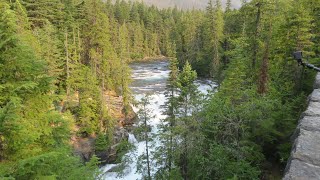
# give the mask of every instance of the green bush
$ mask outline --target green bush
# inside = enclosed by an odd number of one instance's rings
[[[95,142],[95,151],[103,151],[107,149],[108,147],[109,145],[110,147],[110,141],[108,137],[109,136],[107,136],[103,134],[99,134],[96,139]]]
[[[121,163],[122,157],[130,150],[134,147],[134,146],[127,141],[126,140],[122,140],[119,145],[118,145],[116,149],[117,155],[116,163]]]

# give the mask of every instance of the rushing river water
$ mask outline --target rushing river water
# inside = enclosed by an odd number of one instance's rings
[[[151,99],[149,104],[147,108],[151,110],[153,114],[153,118],[151,119],[149,124],[151,125],[152,129],[151,134],[158,134],[158,127],[157,127],[166,116],[163,113],[162,105],[164,105],[166,98],[164,94],[167,80],[170,72],[168,68],[170,62],[166,61],[153,61],[155,62],[139,63],[135,63],[131,65],[133,82],[130,87],[134,95],[134,98],[138,101],[147,94],[150,94]],[[132,180],[141,179],[142,175],[136,172],[137,158],[145,152],[145,141],[139,142],[137,141],[133,134],[129,134],[129,142],[133,144],[136,148],[127,154],[126,156],[130,157],[132,161],[124,171],[124,175],[120,178],[119,178],[117,173],[113,172],[107,172],[111,169],[118,165],[116,164],[110,164],[105,166],[101,169],[104,173],[103,179],[110,180],[122,179],[127,180]],[[199,89],[202,93],[206,94],[208,90],[212,90],[214,85],[211,80],[197,80],[196,83],[199,87]],[[134,111],[136,112],[139,110],[137,107],[133,107]],[[155,139],[155,144],[157,144],[158,139]]]

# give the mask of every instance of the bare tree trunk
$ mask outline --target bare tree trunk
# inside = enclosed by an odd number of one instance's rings
[[[65,43],[66,59],[66,75],[67,73],[66,81],[66,85],[67,101],[69,98],[70,92],[69,83],[67,81],[69,80],[70,76],[69,67],[70,69],[69,64],[69,57],[68,42],[68,33],[66,29],[65,36]]]
[[[80,55],[81,50],[80,52],[81,46],[80,33],[79,26],[78,28],[78,34],[77,32],[78,38],[78,59],[79,57],[78,62],[82,61],[81,60],[81,53]]]
[[[151,180],[151,172],[150,167],[149,152],[148,141],[149,143],[148,137],[147,122],[147,118],[146,105],[144,102],[144,110],[145,110],[144,114],[145,112],[144,116],[144,120],[145,132],[144,130],[145,136],[145,140],[146,144],[145,142],[146,148],[146,154],[147,166],[148,180]]]
[[[173,141],[173,128],[175,125],[175,118],[174,109],[173,105],[171,105],[169,114],[170,114],[171,118],[170,116],[170,135],[169,140],[168,157],[168,171],[170,175],[171,169],[172,171],[173,161],[173,152],[174,148]],[[172,88],[171,93],[171,97],[173,100],[175,93],[175,92],[173,88]]]
[[[261,94],[265,94],[267,91],[268,74],[268,70],[269,56],[269,44],[267,44],[267,45],[263,59],[263,61],[260,71],[260,75],[258,85],[258,93]]]
[[[184,132],[183,137],[183,144],[182,161],[182,175],[184,180],[187,180],[188,178],[188,162],[187,157],[188,159],[187,146],[187,136],[186,132]],[[184,116],[187,120],[188,112],[188,106],[189,100],[188,96],[186,96],[185,101],[184,114]],[[187,131],[188,127],[188,124],[186,119],[185,121],[185,129],[186,127],[185,131]]]
[[[260,74],[258,82],[258,92],[259,94],[263,94],[267,93],[268,74],[269,62],[269,50],[270,42],[272,34],[272,24],[270,23],[269,27],[270,29],[269,28],[268,40],[267,38],[265,53],[264,53],[262,65],[260,70]]]
[[[103,119],[104,118],[103,115],[103,109],[105,105],[104,100],[105,102],[104,93],[105,88],[104,81],[104,77],[102,76],[101,91],[101,103],[100,118],[100,132],[104,132],[104,128]]]
[[[258,45],[257,41],[259,34],[260,19],[261,15],[261,3],[257,3],[256,5],[258,8],[258,10],[256,16],[255,29],[254,40],[253,51],[252,68],[254,69],[256,65],[258,49]]]

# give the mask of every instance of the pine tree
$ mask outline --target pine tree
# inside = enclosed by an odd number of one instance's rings
[[[208,4],[206,15],[207,20],[206,24],[206,28],[205,35],[207,38],[204,45],[208,52],[205,52],[211,55],[207,58],[213,59],[211,61],[211,68],[210,75],[215,78],[219,85],[221,83],[222,79],[222,74],[221,76],[222,71],[221,60],[222,57],[221,52],[222,46],[221,48],[220,44],[223,40],[224,36],[223,31],[224,33],[224,24],[223,13],[220,0],[216,0],[215,4],[213,4],[212,0],[210,0]]]
[[[64,71],[63,67],[64,63],[63,62],[61,49],[59,47],[61,43],[58,38],[56,30],[57,31],[53,25],[48,22],[44,24],[42,28],[35,28],[34,31],[39,42],[42,48],[41,49],[41,56],[45,61],[46,59],[47,66],[46,70],[48,75],[53,78],[54,78],[54,82],[53,80],[54,85],[58,85],[59,83],[58,79],[64,74],[63,71]]]
[[[183,179],[187,179],[190,174],[189,169],[190,164],[189,160],[191,155],[189,154],[191,146],[190,144],[191,138],[190,130],[193,129],[197,131],[197,127],[193,127],[198,123],[194,123],[194,120],[192,116],[193,111],[195,106],[194,102],[196,101],[198,92],[197,91],[197,87],[194,83],[197,77],[196,72],[192,70],[191,65],[187,62],[178,77],[177,84],[179,91],[178,103],[181,110],[179,111],[180,117],[177,123],[179,124],[178,127],[179,136],[181,137],[180,148],[181,148],[180,153],[180,160],[179,164],[181,168],[181,172]]]
[[[143,174],[144,179],[152,180],[151,172],[152,168],[151,162],[150,147],[150,138],[149,131],[150,127],[149,122],[152,117],[151,118],[151,113],[152,113],[148,107],[147,107],[150,103],[150,97],[147,95],[141,99],[141,107],[139,112],[139,116],[141,123],[140,122],[140,127],[142,130],[145,142],[145,153],[144,153],[139,157],[138,158],[137,172],[139,172]]]
[[[63,13],[63,4],[58,0],[36,0],[38,1],[30,0],[23,0],[22,3],[26,8],[28,13],[28,16],[31,22],[33,27],[40,27],[44,26],[47,22],[48,21],[53,24],[57,26],[58,26],[62,23]]]
[[[128,88],[130,81],[130,72],[129,68],[127,64],[129,60],[130,56],[129,43],[129,37],[128,39],[129,33],[126,24],[124,23],[119,29],[119,41],[118,52],[120,60],[120,63],[119,72],[121,93],[123,99],[124,111],[127,118],[127,114],[128,115],[130,107],[131,95],[129,87]]]
[[[21,31],[16,24],[18,19],[14,12],[10,10],[10,8],[8,4],[1,2],[1,38],[3,43],[1,43],[1,55],[0,60],[2,68],[7,69],[7,71],[1,71],[1,79],[3,82],[1,86],[1,127],[3,127],[1,135],[6,148],[3,152],[5,158],[11,158],[11,156],[17,156],[23,149],[24,142],[22,135],[24,129],[20,128],[27,124],[22,123],[28,118],[23,117],[22,111],[23,106],[22,102],[27,100],[34,95],[41,95],[49,90],[48,81],[48,77],[44,76],[44,63],[37,58],[36,57],[31,48],[27,48],[28,38],[25,37],[31,36],[30,31],[27,30]],[[25,138],[32,142],[39,134],[36,133]],[[29,122],[31,126],[33,122]]]
[[[28,22],[20,22],[28,19],[18,10],[14,12],[6,2],[0,0],[0,37],[1,41],[0,50],[0,66],[9,71],[0,71],[1,86],[0,107],[0,146],[1,150],[0,157],[0,178],[21,179],[58,178],[62,179],[75,177],[75,174],[81,174],[77,168],[86,173],[82,174],[83,179],[92,178],[96,175],[96,166],[97,162],[95,158],[87,167],[81,165],[78,158],[72,156],[68,150],[68,144],[72,123],[71,116],[67,114],[63,116],[56,111],[52,103],[54,98],[51,92],[52,88],[50,80],[46,72],[46,61],[37,56],[36,50],[30,45],[35,38],[29,28],[25,28]]]
[[[130,13],[130,22],[133,22],[137,24],[140,23],[140,15],[138,9],[138,4],[137,2],[133,2]]]
[[[222,80],[221,79],[221,50],[220,43],[223,39],[223,29],[224,27],[223,14],[220,0],[216,0],[215,7],[215,11],[213,23],[212,25],[214,29],[213,30],[213,34],[214,38],[212,44],[213,42],[213,71],[218,82],[219,85]]]
[[[277,45],[281,48],[280,52],[276,54],[284,60],[279,62],[281,62],[281,66],[290,66],[291,71],[286,71],[282,73],[291,81],[289,82],[294,82],[295,88],[295,92],[300,91],[303,86],[303,70],[299,67],[297,67],[296,63],[288,63],[288,57],[291,57],[292,53],[296,51],[303,51],[304,57],[312,57],[314,53],[312,50],[312,48],[314,45],[312,41],[313,34],[311,33],[312,25],[312,18],[309,13],[305,8],[302,2],[298,1],[294,1],[290,7],[285,11],[288,15],[283,19],[284,21],[280,26],[279,32],[277,34],[279,37],[280,41]],[[295,7],[296,7],[300,8],[296,12]]]
[[[156,172],[156,177],[160,179],[171,179],[175,177],[176,169],[174,166],[176,157],[176,153],[174,151],[177,147],[176,127],[177,125],[176,120],[177,122],[178,104],[178,99],[177,95],[178,93],[178,89],[177,85],[179,71],[177,67],[178,63],[176,58],[172,58],[170,61],[170,74],[167,83],[166,93],[167,101],[165,104],[165,110],[164,114],[167,115],[167,118],[163,120],[163,122],[160,127],[161,129],[161,134],[160,132],[159,137],[162,143],[161,146],[156,153],[159,158],[157,160],[159,164],[163,164],[163,167],[159,169],[157,173]]]
[[[143,47],[143,39],[144,41],[143,34],[143,30],[140,24],[135,24],[134,22],[133,27],[133,45],[131,54],[131,58],[134,59],[142,59],[143,57],[144,50]]]

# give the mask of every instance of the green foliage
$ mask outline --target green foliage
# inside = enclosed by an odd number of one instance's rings
[[[177,151],[174,150],[178,147],[177,146],[176,125],[178,112],[178,100],[177,93],[178,91],[177,82],[179,74],[178,63],[176,58],[172,58],[170,61],[170,65],[169,67],[171,72],[167,81],[167,86],[165,94],[167,98],[167,100],[164,106],[165,110],[164,114],[168,116],[163,121],[159,127],[161,129],[158,136],[161,142],[161,146],[157,148],[155,152],[153,152],[154,161],[158,164],[162,164],[163,166],[159,168],[154,176],[157,179],[180,179],[182,178],[178,168],[174,167],[174,161],[177,156]]]
[[[208,179],[209,177],[213,177],[213,179],[259,179],[259,175],[260,173],[258,167],[252,167],[250,163],[244,159],[238,157],[233,153],[229,147],[224,147],[220,145],[216,144],[212,144],[207,150],[206,157],[199,157],[200,165],[204,170],[202,174],[198,174],[193,178],[200,179]]]
[[[0,78],[2,83],[1,87],[0,118],[0,142],[1,152],[0,157],[2,170],[0,176],[3,177],[19,179],[77,179],[78,174],[85,179],[93,179],[96,174],[96,159],[93,159],[91,163],[84,167],[77,157],[73,157],[67,149],[70,137],[71,128],[73,125],[73,120],[71,115],[67,113],[61,114],[55,111],[52,102],[57,98],[53,94],[53,89],[51,79],[57,78],[57,74],[49,73],[46,68],[49,66],[54,71],[55,67],[48,64],[50,60],[54,60],[56,54],[47,54],[38,50],[39,46],[38,42],[28,27],[27,19],[19,1],[15,1],[16,11],[11,10],[8,4],[0,0],[0,37],[2,42],[0,50],[0,65],[8,71],[1,71]],[[44,43],[50,38],[41,34],[41,42]],[[43,57],[47,62],[42,60]]]
[[[97,82],[93,73],[88,67],[84,67],[83,69],[82,80],[79,89],[79,113],[78,111],[79,119],[78,124],[81,128],[80,133],[83,133],[87,135],[96,132],[98,132],[99,124],[98,117],[99,113],[100,97],[101,99],[99,90],[97,86]]]
[[[126,140],[122,140],[116,148],[117,156],[117,158],[116,163],[120,163],[122,162],[122,158],[123,158],[125,154],[133,148],[133,145],[127,141]]]
[[[180,179],[181,177],[184,179],[191,176],[194,173],[191,164],[193,157],[193,151],[197,146],[200,138],[199,129],[199,124],[196,118],[197,110],[196,112],[196,107],[202,105],[196,100],[200,100],[200,94],[197,89],[197,87],[194,83],[197,77],[197,73],[192,69],[190,64],[187,61],[181,72],[178,72],[174,59],[170,67],[172,71],[169,78],[168,83],[169,98],[167,104],[167,108],[168,117],[164,122],[169,124],[163,126],[163,132],[160,136],[165,149],[158,148],[160,151],[164,151],[165,162],[161,162],[166,166],[164,168],[160,168],[160,171],[155,175],[159,177],[159,172],[163,173],[164,177],[169,179],[176,178]],[[175,165],[181,168],[181,174],[177,174],[177,170]]]
[[[162,144],[155,156],[158,163],[164,165],[154,176],[160,179],[213,179],[257,179],[262,177],[263,170],[261,164],[272,159],[283,165],[288,158],[291,145],[289,140],[301,112],[305,106],[305,100],[311,89],[314,73],[306,72],[290,58],[292,51],[301,50],[314,64],[319,60],[316,55],[320,52],[319,17],[320,2],[316,0],[260,0],[244,1],[241,9],[231,9],[228,0],[226,11],[222,10],[220,0],[209,1],[206,11],[198,10],[181,11],[176,8],[168,9],[159,9],[153,6],[149,7],[140,2],[89,0],[14,0],[10,1],[0,0],[0,160],[0,178],[12,179],[95,179],[98,159],[94,157],[84,166],[68,152],[71,133],[76,129],[78,134],[85,136],[97,133],[96,150],[104,150],[111,142],[115,122],[109,114],[109,103],[106,102],[105,91],[114,91],[123,98],[123,111],[127,117],[131,109],[130,74],[129,62],[149,57],[168,56],[171,61],[167,92],[166,115],[160,136]],[[198,76],[214,77],[219,86],[218,92],[202,105],[194,82]],[[122,156],[130,149],[130,145],[123,140],[117,148],[118,162],[122,161]],[[53,102],[59,102],[60,112],[56,111]],[[178,67],[183,67],[180,73]],[[204,107],[200,114],[198,110]]]
[[[151,115],[152,111],[146,106],[150,105],[150,99],[151,99],[149,95],[146,95],[146,96],[142,98],[139,104],[140,105],[140,109],[138,113],[139,119],[140,120],[138,129],[139,128],[140,129],[144,136],[143,140],[145,141],[145,150],[143,154],[138,157],[137,169],[137,173],[138,172],[142,174],[144,179],[151,179],[151,173],[153,165],[151,164],[152,160],[151,151],[150,149],[151,145],[150,141],[152,140],[150,136],[151,136],[150,133],[151,129],[149,127],[149,123],[151,118],[153,117]]]
[[[95,140],[95,151],[103,151],[107,150],[107,149],[110,145],[110,141],[108,137],[109,136],[107,136],[103,134],[99,134]]]
[[[9,169],[5,173],[1,172],[0,177],[10,177],[16,179],[50,179],[48,178],[55,179],[93,179],[98,172],[97,167],[97,162],[98,162],[96,158],[94,158],[84,166],[82,164],[78,158],[72,156],[68,153],[64,151],[57,151],[55,152],[45,153],[41,155],[21,160],[14,164],[4,164],[0,166]]]

